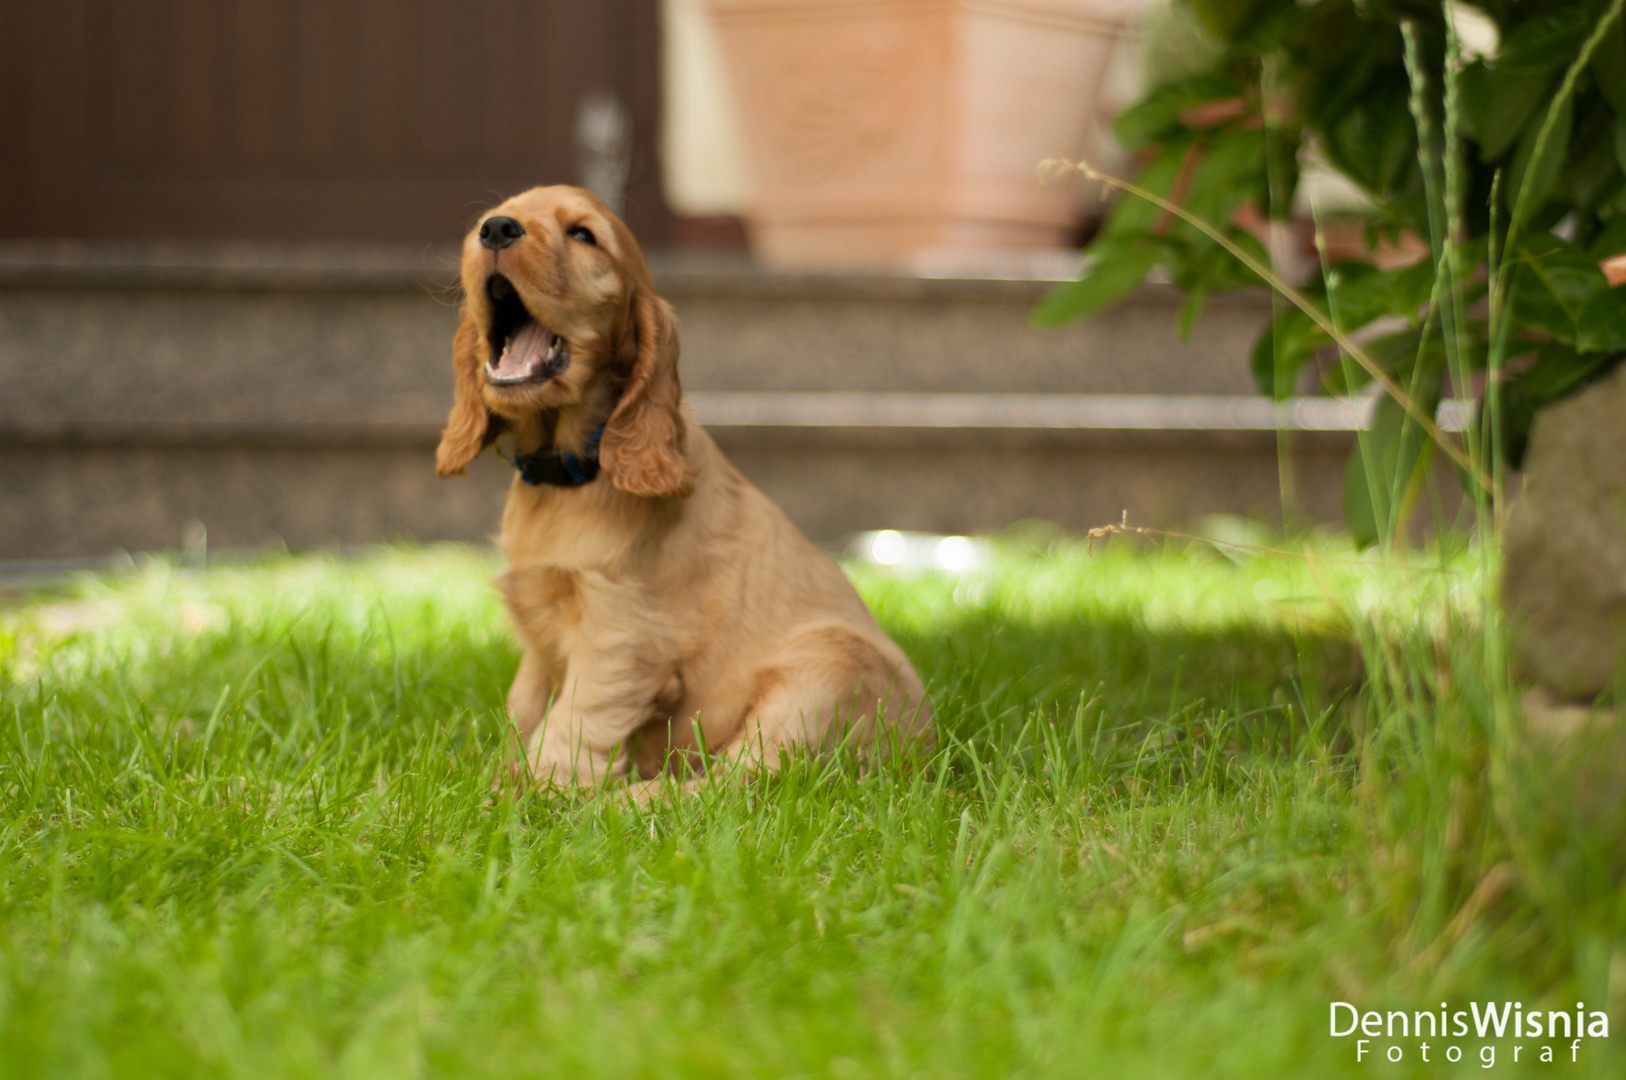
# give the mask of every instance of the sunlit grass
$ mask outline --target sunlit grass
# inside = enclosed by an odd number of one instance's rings
[[[1324,540],[1295,555],[1219,554],[1205,547],[1007,541],[986,572],[959,578],[849,567],[862,592],[929,681],[945,738],[929,769],[868,771],[804,760],[764,787],[711,786],[687,801],[640,810],[614,799],[493,796],[491,783],[510,753],[501,704],[518,657],[488,579],[496,562],[470,549],[398,550],[349,561],[305,557],[190,574],[156,563],[134,578],[91,582],[5,611],[0,627],[0,1073],[23,1076],[659,1076],[1301,1075],[1425,1071],[1418,1061],[1356,1065],[1353,1040],[1327,1036],[1328,1002],[1425,1009],[1440,1001],[1604,1002],[1626,979],[1612,825],[1550,813],[1507,731],[1511,682],[1485,667],[1484,559],[1466,546],[1382,559]],[[1592,1039],[1568,1075],[1616,1075],[1622,1058]]]

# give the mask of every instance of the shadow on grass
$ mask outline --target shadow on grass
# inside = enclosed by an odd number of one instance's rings
[[[1008,766],[1033,763],[1035,722],[1065,733],[1070,759],[1092,758],[1103,779],[1132,767],[1166,784],[1191,779],[1200,745],[1243,757],[1271,755],[1292,757],[1304,737],[1323,739],[1334,755],[1349,750],[1349,707],[1360,676],[1359,655],[1351,641],[1335,634],[1241,626],[1204,630],[1152,629],[1132,618],[1103,616],[1051,625],[1018,624],[980,611],[937,633],[901,632],[895,636],[928,680],[942,731],[951,740],[987,745]]]

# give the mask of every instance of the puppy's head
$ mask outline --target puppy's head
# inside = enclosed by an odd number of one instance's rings
[[[558,186],[532,189],[483,214],[464,241],[461,275],[466,305],[454,345],[455,401],[437,453],[437,473],[455,475],[494,440],[504,421],[575,409],[608,414],[599,455],[609,482],[632,494],[655,497],[687,496],[692,479],[684,463],[684,441],[677,373],[678,338],[670,307],[655,295],[645,259],[624,223],[599,200],[580,188]]]

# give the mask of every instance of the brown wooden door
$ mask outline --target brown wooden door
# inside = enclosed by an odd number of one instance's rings
[[[666,224],[656,155],[659,106],[657,0],[0,0],[0,236],[20,238],[451,242],[479,211],[506,195],[534,184],[623,178],[625,215],[647,246],[662,242]]]

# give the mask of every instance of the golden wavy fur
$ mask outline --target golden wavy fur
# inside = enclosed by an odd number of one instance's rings
[[[773,503],[735,471],[683,406],[678,374],[679,336],[671,307],[656,295],[644,257],[624,223],[582,189],[559,186],[526,191],[487,213],[465,241],[461,267],[466,302],[454,344],[455,400],[436,457],[440,475],[458,474],[504,430],[523,454],[550,447],[579,454],[602,426],[601,476],[579,487],[530,486],[516,478],[508,495],[499,543],[509,566],[497,580],[525,650],[508,701],[532,778],[564,784],[597,783],[608,777],[651,780],[664,770],[693,765],[698,742],[755,770],[777,768],[781,751],[800,745],[823,748],[842,738],[873,750],[903,739],[931,745],[935,727],[922,682],[900,649],[884,634],[838,567],[802,535]]]

